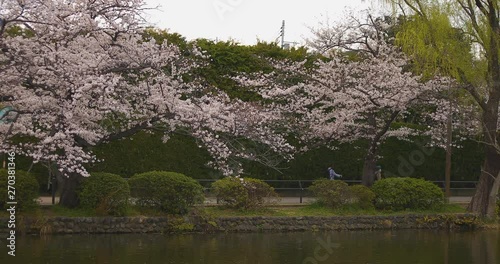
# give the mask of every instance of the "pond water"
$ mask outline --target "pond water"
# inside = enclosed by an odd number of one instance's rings
[[[414,263],[431,264],[435,263],[466,264],[500,264],[500,230],[491,231],[463,232],[401,231],[361,231],[339,232],[271,233],[231,234],[199,234],[177,235],[144,234],[124,235],[68,235],[39,237],[35,236],[17,237],[16,257],[8,256],[4,240],[1,244],[3,249],[0,255],[0,263],[13,263],[86,264],[90,263],[107,264],[133,264],[165,263],[186,264],[296,264],[327,263],[380,263],[409,264]]]

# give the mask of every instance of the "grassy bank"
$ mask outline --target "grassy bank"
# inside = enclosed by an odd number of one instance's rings
[[[465,209],[461,206],[456,204],[448,204],[437,210],[415,211],[402,211],[394,212],[390,211],[366,210],[349,207],[337,209],[334,209],[313,203],[305,206],[285,207],[286,206],[268,207],[263,209],[244,211],[219,207],[208,207],[204,208],[205,212],[215,217],[234,216],[288,216],[292,217],[309,216],[340,216],[363,215],[393,215],[416,214],[431,214],[454,213],[466,213]]]
[[[231,209],[220,206],[198,207],[194,210],[207,214],[214,217],[237,216],[288,216],[292,217],[309,216],[339,216],[362,215],[393,215],[416,214],[432,214],[455,213],[466,213],[465,209],[461,206],[457,204],[448,204],[437,210],[415,211],[403,211],[391,212],[393,211],[366,210],[350,207],[335,209],[330,208],[315,203],[301,206],[276,206],[253,210],[241,210]],[[19,215],[28,216],[36,216],[55,217],[59,216],[70,217],[97,217],[106,215],[92,210],[75,208],[71,209],[57,205],[52,206],[41,206],[28,212],[18,212]],[[166,214],[153,210],[147,210],[136,207],[130,207],[127,211],[125,215],[130,217],[137,216],[161,216]],[[8,217],[7,211],[0,211],[0,217]]]

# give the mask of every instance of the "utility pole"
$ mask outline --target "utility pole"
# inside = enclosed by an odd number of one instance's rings
[[[280,29],[280,33],[278,37],[275,39],[275,43],[278,43],[278,39],[281,38],[281,45],[280,45],[282,49],[289,49],[290,47],[290,45],[295,45],[299,43],[297,42],[289,41],[285,41],[285,20],[283,20],[282,23],[282,25]]]
[[[284,49],[285,43],[284,39],[285,35],[285,20],[282,21],[282,26],[280,31],[281,41],[281,48]]]

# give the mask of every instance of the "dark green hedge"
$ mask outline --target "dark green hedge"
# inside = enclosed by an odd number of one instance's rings
[[[421,177],[422,174],[426,180],[435,181],[440,181],[444,180],[445,168],[445,151],[440,148],[433,148],[425,147],[426,138],[420,137],[413,137],[413,143],[392,138],[387,140],[382,144],[380,153],[382,157],[379,163],[382,166],[384,177]],[[457,181],[476,181],[480,175],[480,169],[483,162],[483,148],[481,144],[473,140],[461,141],[462,148],[453,148],[452,159],[452,180]],[[421,156],[424,158],[420,161]]]
[[[206,150],[198,147],[194,139],[188,136],[177,134],[173,134],[166,144],[162,142],[162,133],[152,133],[140,132],[131,138],[118,141],[99,146],[94,149],[96,156],[104,161],[93,166],[90,171],[115,173],[124,177],[130,177],[135,174],[151,171],[175,171],[196,179],[208,179],[220,177],[220,173],[205,164],[212,159]]]
[[[153,170],[176,171],[196,179],[214,179],[222,177],[221,173],[205,165],[212,159],[206,150],[199,148],[193,138],[182,135],[175,135],[165,144],[161,142],[162,133],[151,134],[142,132],[129,139],[122,140],[95,147],[94,150],[98,158],[105,160],[89,168],[92,172],[107,172],[129,177],[135,174]],[[344,180],[360,180],[361,176],[366,146],[365,142],[359,141],[348,144],[337,144],[337,149],[333,150],[323,147],[297,155],[295,159],[288,163],[283,163],[278,166],[284,168],[281,173],[255,162],[249,161],[243,162],[245,171],[244,177],[249,177],[261,179],[316,179],[325,177],[325,170],[333,161],[336,171],[342,174]],[[387,140],[381,147],[380,153],[382,157],[377,164],[382,167],[383,177],[409,176],[414,177],[425,174],[425,179],[433,181],[444,179],[445,152],[441,149],[423,148],[417,139],[417,143],[391,139]],[[452,180],[466,180],[473,181],[478,179],[483,156],[481,144],[470,140],[463,142],[463,148],[453,150],[452,161]],[[33,168],[33,174],[37,176],[41,191],[47,192],[48,171],[42,166],[36,164]],[[19,157],[18,167],[27,170],[31,164],[29,160]],[[423,159],[421,163],[416,159],[423,154]]]
[[[193,139],[187,136],[175,135],[164,145],[161,141],[161,134],[140,133],[131,139],[111,143],[95,148],[98,157],[104,159],[102,163],[95,165],[91,170],[115,173],[127,177],[137,173],[154,170],[176,171],[196,179],[207,178],[211,179],[223,177],[220,173],[206,166],[211,159],[208,153],[199,147]],[[261,179],[316,179],[325,177],[325,170],[331,163],[335,163],[336,171],[342,174],[344,180],[360,180],[361,176],[366,146],[366,142],[358,141],[348,144],[336,144],[337,149],[333,150],[323,147],[297,155],[295,159],[288,163],[283,163],[278,166],[284,168],[279,172],[252,161],[243,162],[245,170],[244,177],[249,177]],[[382,156],[378,164],[382,166],[383,176],[389,177],[426,175],[425,179],[433,181],[444,179],[445,152],[441,149],[424,147],[419,142],[417,137],[416,143],[394,139],[390,139],[381,145],[380,152]],[[464,141],[464,148],[454,149],[452,157],[452,180],[477,180],[482,162],[482,149],[479,143],[471,141]],[[417,159],[423,156],[422,163]]]

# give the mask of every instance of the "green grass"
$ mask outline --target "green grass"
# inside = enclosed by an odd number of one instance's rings
[[[44,217],[55,217],[59,216],[72,217],[93,217],[97,216],[93,210],[77,209],[72,209],[57,205],[51,206],[39,206],[29,211],[24,211],[16,212],[16,216],[23,217],[31,217],[35,218]],[[6,212],[0,211],[0,217],[8,217],[8,214]]]
[[[42,210],[47,214],[45,215],[56,216],[77,217],[94,217],[98,215],[95,212],[95,210],[76,208],[69,208],[58,205],[55,205],[51,206],[44,206]]]
[[[53,216],[77,217],[98,217],[107,216],[97,213],[96,210],[76,208],[72,209],[63,207],[58,205],[54,205],[56,206],[51,206],[46,209],[49,214]],[[151,209],[147,209],[129,206],[124,216],[128,217],[141,216],[164,216],[168,214],[155,210]]]
[[[204,210],[206,213],[213,217],[227,217],[244,216],[248,217],[257,216],[287,216],[286,212],[282,212],[279,208],[265,208],[253,210],[243,210],[231,209],[219,206],[205,207]]]
[[[401,211],[380,211],[373,209],[368,210],[352,207],[345,207],[337,209],[329,208],[316,203],[300,206],[276,206],[253,210],[243,210],[231,209],[221,206],[203,207],[199,207],[193,210],[203,211],[213,217],[241,217],[264,216],[287,216],[291,217],[310,216],[340,216],[363,215],[393,215],[416,214],[429,214],[466,213],[465,208],[457,204],[448,204],[439,209],[433,210],[417,211],[413,210]],[[51,206],[42,206],[28,212],[18,212],[18,214],[28,216],[37,216],[41,215],[45,216],[84,217],[96,217],[103,216],[96,213],[95,210],[78,208],[72,209],[57,205]],[[125,215],[130,217],[137,216],[167,216],[168,214],[155,210],[136,207],[129,207]],[[8,213],[4,210],[0,210],[0,217],[8,217]]]
[[[389,211],[378,211],[374,209],[363,209],[352,207],[347,207],[336,209],[329,208],[316,203],[305,205],[306,206],[286,207],[270,207],[262,209],[245,211],[225,208],[223,207],[206,207],[205,212],[215,217],[253,216],[288,216],[292,217],[309,216],[340,216],[363,215],[393,215],[416,214],[431,214],[454,213],[465,213],[466,211],[462,206],[454,204],[448,204],[439,209],[434,210],[416,211],[399,211],[395,212]]]

